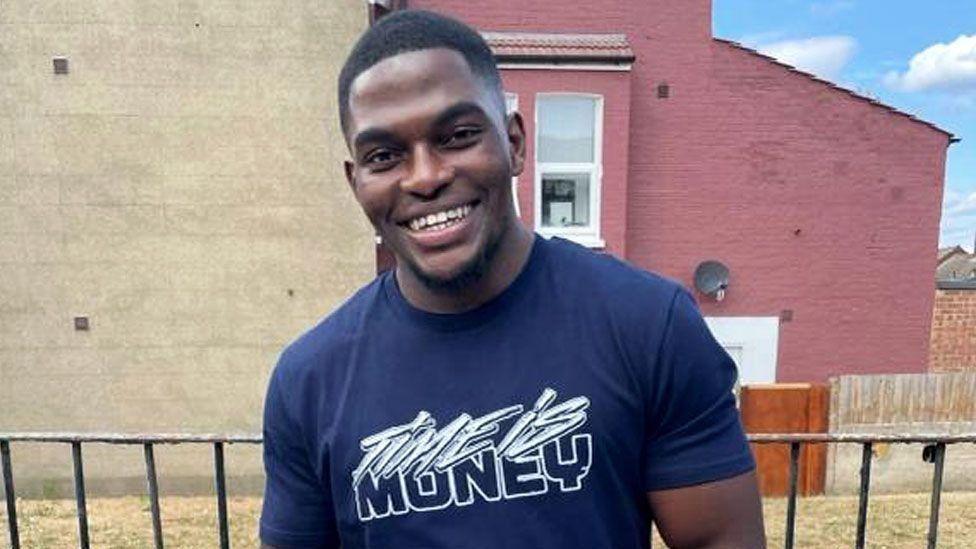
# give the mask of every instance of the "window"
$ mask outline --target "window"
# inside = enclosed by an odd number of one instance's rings
[[[518,110],[518,98],[517,94],[506,92],[504,93],[505,99],[506,115],[510,114]],[[516,176],[512,178],[512,193],[515,215],[519,218],[521,217],[517,190],[518,177]]]
[[[545,236],[562,236],[592,247],[602,247],[599,230],[602,123],[602,98],[594,95],[572,94],[538,94],[536,113],[536,229]]]

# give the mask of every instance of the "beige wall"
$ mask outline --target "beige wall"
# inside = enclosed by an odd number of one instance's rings
[[[366,22],[362,0],[214,0],[173,2],[138,0],[7,0],[0,2],[0,431],[44,430],[190,432],[258,431],[266,378],[281,347],[370,278],[374,266],[371,233],[338,169],[345,152],[337,127],[334,80],[345,53]],[[67,446],[42,448],[13,444],[16,481],[25,494],[61,492],[71,472]],[[84,453],[90,488],[141,486],[141,450],[92,445]],[[208,485],[210,448],[178,449],[158,449],[164,491]],[[258,447],[229,448],[229,473],[251,478],[248,487],[261,485]],[[53,75],[52,56],[67,56],[71,74]],[[74,331],[73,316],[90,316],[90,332]]]

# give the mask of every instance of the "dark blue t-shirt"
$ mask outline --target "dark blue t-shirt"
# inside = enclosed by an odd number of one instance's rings
[[[563,240],[536,238],[527,266],[501,295],[475,310],[460,314],[431,314],[412,307],[399,292],[393,273],[383,274],[284,351],[269,384],[264,417],[264,455],[267,481],[259,533],[264,542],[279,547],[319,547],[353,549],[544,549],[647,548],[650,518],[646,492],[729,478],[755,467],[731,394],[736,374],[733,362],[709,332],[690,294],[676,283]]]

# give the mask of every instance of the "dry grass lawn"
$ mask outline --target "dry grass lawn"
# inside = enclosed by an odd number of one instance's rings
[[[929,500],[927,494],[872,496],[868,527],[868,547],[902,549],[925,547]],[[104,548],[152,548],[152,540],[148,500],[144,497],[90,499],[88,509],[92,546]],[[801,499],[798,504],[796,546],[832,548],[853,546],[857,500],[853,497],[817,497]],[[167,497],[161,501],[165,543],[170,548],[211,548],[217,545],[215,499],[204,497]],[[76,546],[76,518],[73,500],[36,501],[19,500],[18,511],[23,548],[64,548]],[[939,542],[941,548],[971,548],[976,541],[976,493],[945,493],[943,497]],[[260,508],[260,498],[231,498],[229,505],[232,547],[257,547],[257,519]],[[785,499],[771,499],[764,502],[767,529],[770,547],[782,547],[785,515]],[[0,508],[0,546],[6,546],[7,535],[5,511]],[[664,546],[656,540],[656,547]]]

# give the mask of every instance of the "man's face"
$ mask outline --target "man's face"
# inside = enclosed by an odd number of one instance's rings
[[[363,210],[399,263],[428,286],[442,288],[486,269],[508,228],[516,222],[512,204],[511,177],[521,172],[524,153],[524,132],[520,118],[506,120],[491,89],[472,73],[462,55],[449,49],[430,49],[399,54],[378,63],[354,79],[350,92],[346,136],[353,160],[346,163],[346,175]]]

